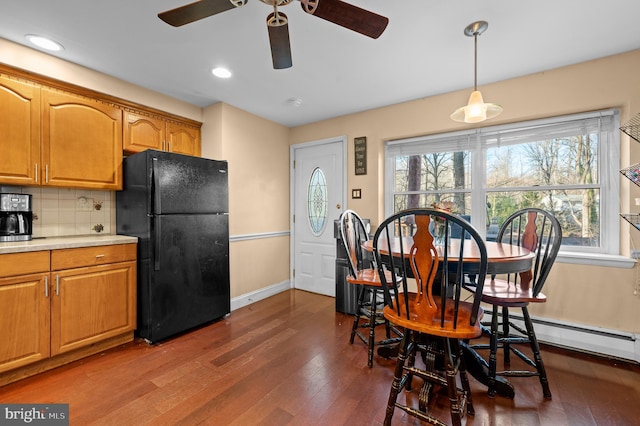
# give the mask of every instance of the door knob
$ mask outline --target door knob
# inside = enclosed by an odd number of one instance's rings
[[[337,209],[341,209],[341,204],[338,203],[336,206]]]

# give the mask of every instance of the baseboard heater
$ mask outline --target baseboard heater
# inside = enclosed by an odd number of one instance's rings
[[[640,363],[640,341],[635,334],[594,327],[587,327],[583,325],[555,320],[551,320],[532,316],[538,342],[566,348]],[[524,328],[523,316],[510,314],[511,321]],[[485,318],[489,318],[491,311],[485,312]]]

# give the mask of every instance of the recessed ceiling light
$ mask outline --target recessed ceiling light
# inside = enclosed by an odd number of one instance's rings
[[[47,50],[54,51],[59,51],[64,50],[64,47],[59,43],[55,41],[45,37],[31,34],[25,36],[31,43],[37,46]]]
[[[228,69],[222,67],[219,67],[212,69],[212,74],[217,77],[222,78],[230,78],[232,74],[231,73]]]

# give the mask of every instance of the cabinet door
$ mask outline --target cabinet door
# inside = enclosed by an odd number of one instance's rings
[[[166,124],[165,120],[134,113],[126,111],[125,115],[124,131],[123,148],[126,153],[134,153],[143,151],[149,149],[164,150],[165,137],[166,131]]]
[[[136,261],[118,263],[52,272],[51,317],[51,352],[52,356],[79,348],[135,329],[136,323]]]
[[[0,78],[0,148],[2,153],[0,157],[0,183],[5,183],[11,185],[33,185],[38,183],[38,166],[40,159],[40,89],[34,86],[5,78]]]
[[[168,121],[167,126],[168,142],[167,151],[196,156],[200,156],[201,154],[200,129],[182,124]]]
[[[0,342],[0,372],[6,371],[44,359],[48,358],[50,353],[50,306],[48,273],[41,273],[0,279]]]
[[[42,145],[45,174],[43,185],[117,190],[122,188],[122,110],[112,105],[70,94],[43,89],[42,94],[43,111],[42,116]]]

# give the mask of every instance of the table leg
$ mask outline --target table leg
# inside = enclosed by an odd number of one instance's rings
[[[465,361],[467,372],[471,374],[474,378],[483,384],[488,386],[489,379],[488,368],[485,367],[483,358],[465,342],[461,342],[462,349],[465,357]],[[502,377],[497,376],[495,385],[497,394],[501,396],[513,399],[515,396],[515,392],[513,387],[509,381]]]

